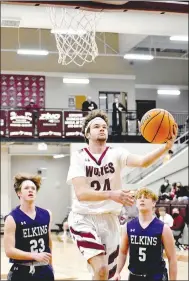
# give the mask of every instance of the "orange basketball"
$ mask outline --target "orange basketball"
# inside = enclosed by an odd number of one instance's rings
[[[140,129],[142,135],[147,141],[151,143],[155,143],[159,144],[164,143],[170,138],[173,128],[176,123],[172,115],[167,111],[163,109],[153,109],[144,114],[141,120]]]

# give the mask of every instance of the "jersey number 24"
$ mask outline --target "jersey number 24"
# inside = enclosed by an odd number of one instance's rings
[[[92,181],[91,183],[91,187],[92,187],[97,191],[101,190],[101,186],[100,182],[95,180],[96,181]],[[107,179],[105,179],[104,186],[103,187],[103,191],[106,191],[111,190],[110,185],[110,183],[109,178]]]

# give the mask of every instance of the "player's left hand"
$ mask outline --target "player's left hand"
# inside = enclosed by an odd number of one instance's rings
[[[171,149],[171,148],[173,145],[177,136],[178,132],[178,126],[175,122],[175,126],[174,124],[170,137],[167,141],[166,144],[166,148],[167,150]]]
[[[115,281],[121,280],[121,277],[119,273],[115,273],[114,277],[113,275],[113,280],[117,280]]]

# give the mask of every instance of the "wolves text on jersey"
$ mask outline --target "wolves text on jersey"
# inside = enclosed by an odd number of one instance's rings
[[[39,226],[30,228],[26,228],[22,229],[23,233],[23,238],[27,238],[40,236],[46,234],[47,234],[48,230],[48,225],[42,225],[44,226]]]
[[[86,166],[86,177],[92,177],[93,175],[98,176],[99,176],[99,177],[109,173],[114,173],[115,171],[115,170],[114,166],[112,162],[109,163],[104,166],[98,168],[91,166]]]
[[[130,238],[131,244],[145,245],[156,246],[157,244],[157,237],[141,236],[134,235],[130,235]]]

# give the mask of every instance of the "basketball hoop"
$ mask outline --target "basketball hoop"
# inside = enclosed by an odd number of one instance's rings
[[[58,63],[63,65],[67,65],[73,62],[74,63],[79,66],[83,66],[87,62],[93,62],[98,55],[98,49],[95,38],[96,32],[96,24],[99,17],[99,13],[77,9],[60,8],[52,7],[48,7],[52,24],[52,28],[51,33],[54,33],[57,47],[59,54]]]

